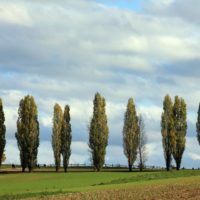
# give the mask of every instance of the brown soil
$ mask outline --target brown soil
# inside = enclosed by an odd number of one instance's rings
[[[171,183],[158,185],[154,184],[150,185],[145,185],[137,187],[132,187],[125,189],[104,190],[100,191],[92,192],[86,192],[70,194],[59,196],[44,197],[39,199],[48,200],[200,200],[200,184],[195,181],[188,181],[190,182],[180,183]]]

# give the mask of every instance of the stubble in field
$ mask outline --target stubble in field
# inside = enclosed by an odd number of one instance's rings
[[[194,200],[200,200],[200,186],[199,179],[194,179],[196,180],[187,180],[182,182],[182,184],[179,180],[178,183],[160,183],[154,184],[156,183],[145,185],[135,186],[129,187],[125,189],[120,189],[106,190],[91,192],[87,192],[71,194],[66,195],[62,196],[55,196],[42,198],[40,199],[47,200],[82,200],[135,200],[133,199],[140,200]]]

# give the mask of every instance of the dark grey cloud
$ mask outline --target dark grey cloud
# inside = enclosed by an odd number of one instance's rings
[[[197,0],[192,0],[188,2],[189,1],[181,0],[167,0],[159,1],[153,0],[149,0],[147,1],[143,1],[143,5],[145,9],[145,11],[147,11],[153,14],[154,15],[159,15],[165,17],[176,18],[180,18],[181,20],[185,20],[189,22],[190,23],[194,23],[199,24],[200,22],[199,18],[200,16],[198,8],[199,8],[200,4],[200,2]]]
[[[192,78],[197,78],[200,72],[200,59],[198,58],[195,59],[179,60],[172,62],[174,63],[169,63],[169,64],[165,66],[164,70],[164,74],[165,73],[169,75],[184,77],[189,78],[194,77]]]

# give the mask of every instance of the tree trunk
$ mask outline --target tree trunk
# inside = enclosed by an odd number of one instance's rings
[[[133,165],[129,164],[129,172],[132,172],[132,166]]]
[[[170,171],[170,161],[168,159],[166,165],[166,170],[169,171]]]
[[[176,170],[179,170],[180,168],[180,161],[177,161],[176,164]]]
[[[170,171],[170,167],[168,165],[166,168],[167,171]]]
[[[32,167],[27,168],[29,169],[29,173],[32,172]]]
[[[1,156],[0,154],[0,168],[1,166],[3,155]]]
[[[22,172],[25,172],[25,167],[22,167]]]
[[[56,167],[56,172],[60,171],[59,170],[59,167],[57,165]]]
[[[171,153],[169,152],[167,152],[166,163],[166,170],[169,171],[170,171],[171,159]]]

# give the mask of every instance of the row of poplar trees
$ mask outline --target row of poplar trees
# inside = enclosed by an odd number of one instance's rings
[[[180,169],[182,157],[185,149],[187,126],[187,115],[186,104],[183,98],[176,96],[174,102],[172,100],[169,95],[166,95],[163,102],[163,111],[161,119],[161,130],[165,161],[166,161],[166,169],[170,170],[172,159],[173,157],[175,161],[177,170]],[[39,143],[39,126],[37,106],[33,97],[28,95],[21,100],[19,104],[17,124],[17,131],[15,134],[20,154],[20,159],[23,172],[27,168],[31,172],[37,163],[37,158]],[[138,116],[136,110],[134,102],[131,97],[128,101],[127,108],[124,116],[123,137],[124,154],[126,155],[128,163],[129,171],[132,171],[132,167],[137,157],[139,160],[139,167],[141,171],[144,167],[147,158],[146,155],[146,138],[144,121],[141,116]],[[105,161],[106,149],[108,142],[109,128],[108,128],[106,112],[106,99],[96,92],[93,104],[93,114],[88,127],[89,135],[89,146],[91,154],[91,158],[95,171],[100,171],[104,165]],[[70,107],[66,105],[63,112],[59,104],[55,104],[53,116],[52,141],[56,171],[59,171],[62,156],[64,170],[67,171],[69,160],[71,153],[71,139],[72,141],[70,118]],[[3,159],[5,159],[4,149],[6,144],[5,136],[6,132],[4,112],[3,109],[2,101],[0,98],[0,166]],[[200,144],[200,106],[199,104],[198,116],[196,125],[197,131],[197,138]]]
[[[37,158],[39,143],[39,131],[40,133],[37,106],[33,97],[28,95],[21,100],[19,104],[17,124],[17,131],[15,134],[20,154],[20,159],[23,173],[27,167],[30,173],[37,164]],[[94,104],[92,117],[88,128],[89,130],[89,145],[92,161],[95,171],[100,171],[105,163],[106,148],[108,144],[108,139],[109,129],[107,124],[106,105],[105,98],[98,93],[96,93],[93,103]],[[128,102],[127,109],[124,120],[123,136],[124,152],[127,157],[128,161],[129,170],[132,171],[132,167],[137,157],[139,153],[139,166],[141,171],[144,167],[145,159],[145,151],[146,137],[144,129],[144,123],[142,117],[137,116],[134,102],[131,97]],[[52,135],[52,146],[54,154],[55,165],[56,171],[59,171],[61,164],[61,155],[62,157],[64,170],[67,171],[69,160],[71,153],[71,139],[72,141],[70,118],[70,107],[66,105],[63,112],[59,104],[56,103],[54,107]],[[6,142],[5,138],[6,128],[4,123],[5,121],[2,102],[0,99],[0,162],[5,158],[4,151]]]
[[[17,124],[17,131],[15,135],[20,153],[20,159],[23,173],[27,167],[30,173],[37,164],[37,158],[39,143],[39,126],[37,106],[35,102],[33,97],[28,95],[21,100],[19,104]],[[58,171],[60,166],[60,160],[61,154],[63,157],[63,166],[65,171],[67,171],[67,168],[71,151],[70,152],[71,138],[71,130],[70,119],[69,110],[70,112],[69,106],[65,106],[64,114],[58,104],[55,104],[54,109],[53,123],[52,138],[52,145],[54,153],[55,161],[56,171]],[[0,99],[0,161],[2,161],[4,149],[6,143],[5,138],[5,119],[3,109],[2,102]]]

